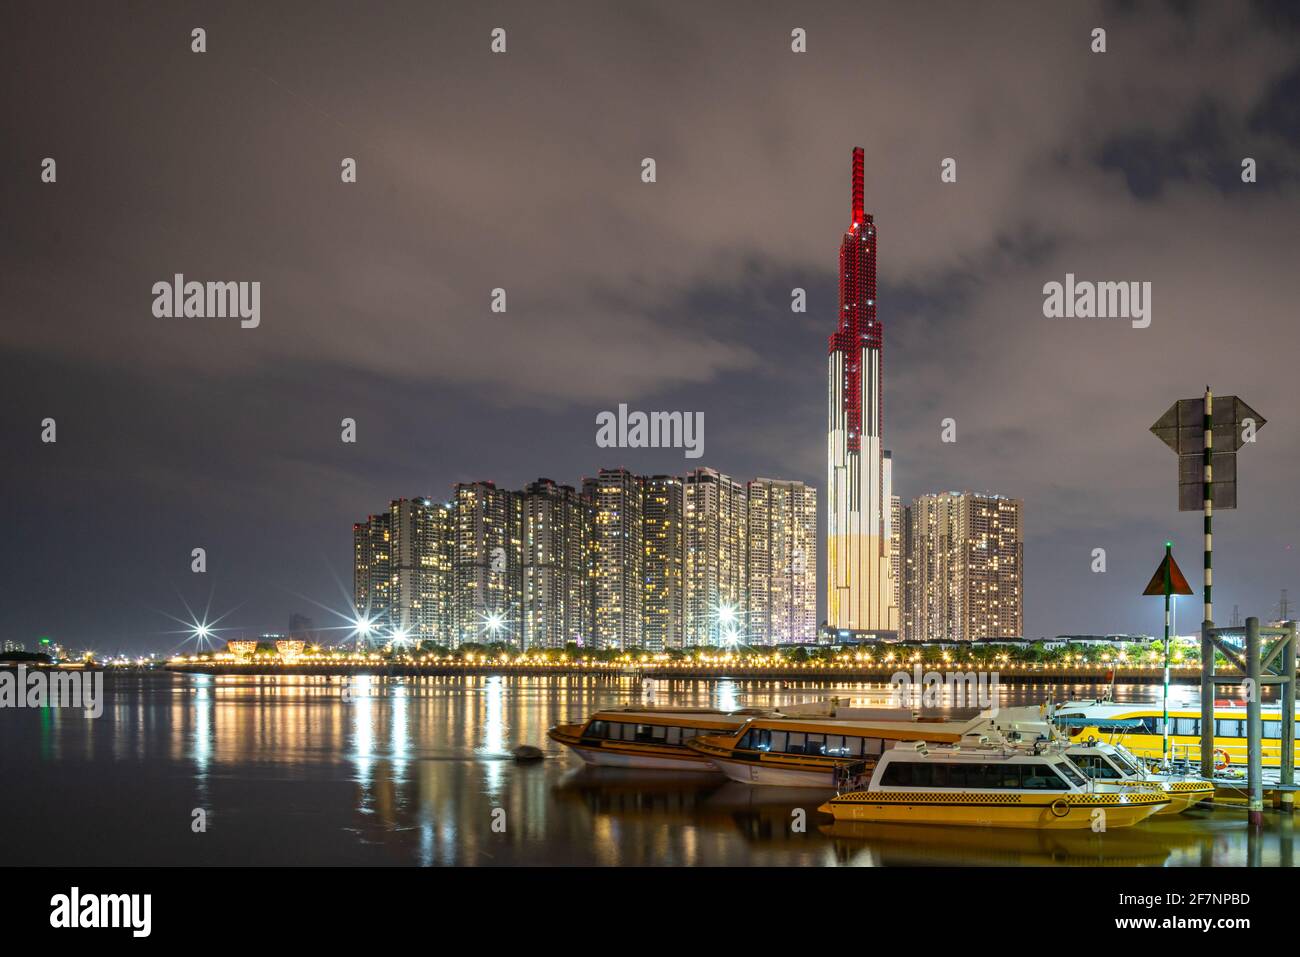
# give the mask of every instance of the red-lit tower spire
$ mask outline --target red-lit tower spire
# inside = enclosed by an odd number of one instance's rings
[[[853,149],[852,174],[852,222],[843,237],[840,249],[839,318],[837,331],[829,338],[829,351],[842,353],[845,379],[843,394],[844,410],[848,432],[848,451],[859,451],[864,427],[862,376],[862,348],[876,349],[878,362],[882,343],[880,326],[876,318],[876,233],[872,215],[864,213],[864,153],[861,147]],[[878,374],[873,388],[865,398],[875,403],[875,409],[869,409],[865,426],[870,434],[880,434],[882,385]]]

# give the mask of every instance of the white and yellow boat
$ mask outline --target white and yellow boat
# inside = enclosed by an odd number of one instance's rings
[[[1143,759],[1158,760],[1163,759],[1162,711],[1159,705],[1119,704],[1103,701],[1073,701],[1057,705],[1053,710],[1052,720],[1066,729],[1071,740],[1083,741],[1092,738],[1118,744]],[[1221,771],[1246,764],[1246,707],[1215,705],[1215,764]],[[1174,756],[1194,765],[1200,762],[1201,711],[1198,707],[1170,709],[1170,742]],[[1281,754],[1281,710],[1277,704],[1261,704],[1262,730],[1261,755],[1263,767],[1279,767]],[[1300,764],[1300,742],[1294,752]]]
[[[865,788],[838,794],[819,809],[839,821],[848,821],[992,827],[1107,830],[1132,826],[1169,804],[1167,796],[1158,789],[1111,785],[1088,780],[1060,751],[1015,747],[966,749],[959,746],[930,747],[920,742],[912,748],[892,748],[881,755]]]
[[[1168,806],[1158,811],[1158,815],[1179,814],[1200,802],[1214,796],[1215,788],[1212,782],[1198,776],[1149,771],[1140,761],[1121,746],[1097,741],[1070,744],[1063,749],[1066,755],[1084,775],[1096,781],[1140,787],[1154,787],[1164,792],[1169,801]]]
[[[762,710],[749,709],[731,712],[696,708],[630,708],[599,710],[581,724],[558,725],[547,730],[550,739],[569,748],[589,765],[622,768],[716,773],[716,769],[707,758],[686,747],[688,741],[700,735],[732,734]]]

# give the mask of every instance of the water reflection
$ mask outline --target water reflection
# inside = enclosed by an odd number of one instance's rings
[[[247,678],[145,674],[108,677],[109,706],[98,721],[70,711],[0,712],[0,749],[9,786],[0,791],[0,809],[11,823],[4,864],[602,864],[611,865],[826,864],[880,866],[895,864],[1161,865],[1165,866],[1290,865],[1293,859],[1294,823],[1270,812],[1265,832],[1253,837],[1240,810],[1202,810],[1104,834],[833,823],[815,811],[828,794],[819,790],[753,788],[710,776],[587,769],[544,737],[549,725],[578,721],[597,708],[641,703],[641,686],[623,676],[409,678]],[[890,691],[884,684],[660,680],[655,703],[702,707],[780,706],[834,695],[861,704],[883,704]],[[536,765],[517,764],[510,753],[522,743],[544,748],[549,759]],[[1040,701],[1046,690],[1001,686],[1007,705]],[[195,805],[210,810],[209,834],[193,839],[187,823]],[[1159,689],[1120,686],[1117,696],[1128,701],[1151,698]],[[1056,699],[1096,694],[1093,686],[1053,688]]]

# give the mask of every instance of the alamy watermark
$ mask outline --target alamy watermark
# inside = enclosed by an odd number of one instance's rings
[[[1043,286],[1043,315],[1047,318],[1130,318],[1133,328],[1147,328],[1151,322],[1152,297],[1150,281],[1112,281],[1094,282],[1086,280],[1076,281],[1074,273],[1066,273],[1065,282],[1050,281]]]
[[[918,663],[911,673],[904,671],[895,672],[890,679],[891,691],[890,700],[893,707],[945,707],[991,709],[998,705],[999,672],[966,671],[941,673],[937,672],[924,672]]]
[[[241,327],[247,329],[256,328],[260,323],[260,281],[244,281],[210,282],[186,281],[183,274],[177,273],[171,282],[157,281],[152,288],[154,299],[152,310],[156,318],[239,318]]]
[[[596,445],[601,448],[683,448],[685,458],[700,458],[703,454],[704,412],[630,411],[625,403],[620,403],[617,412],[603,411],[596,414]]]
[[[81,708],[87,717],[98,718],[103,714],[103,671],[71,671],[40,669],[29,671],[25,665],[20,665],[14,670],[0,670],[0,708]]]
[[[151,894],[84,894],[74,885],[68,894],[56,894],[51,899],[50,927],[58,929],[97,928],[129,928],[135,938],[151,936]]]

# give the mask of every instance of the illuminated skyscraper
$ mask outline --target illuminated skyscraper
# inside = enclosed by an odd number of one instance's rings
[[[523,635],[525,648],[563,648],[567,642],[582,643],[591,632],[591,593],[588,564],[592,511],[590,502],[574,488],[543,478],[528,485],[522,492],[524,533],[523,578]]]
[[[675,476],[657,475],[644,479],[644,553],[645,557],[644,646],[649,650],[660,651],[666,648],[681,648],[683,641],[684,561],[684,488],[682,478]]]
[[[908,601],[905,638],[922,641],[953,641],[1023,636],[1023,543],[1022,502],[999,495],[951,492],[920,497],[907,511],[909,526],[904,538],[909,548],[905,594]]]
[[[816,490],[801,482],[757,478],[747,485],[748,531],[747,594],[747,644],[767,644],[817,641],[816,531],[817,527]]]
[[[389,513],[391,536],[389,635],[397,634],[411,641],[429,641],[450,646],[454,640],[451,609],[452,506],[425,498],[403,499],[391,501]]]
[[[453,605],[456,644],[504,642],[518,645],[522,638],[522,561],[523,557],[522,500],[519,493],[499,488],[492,482],[458,483],[455,488],[452,540]]]
[[[354,563],[354,603],[358,616],[372,624],[374,629],[366,636],[372,643],[381,640],[387,629],[391,589],[391,518],[389,512],[369,516],[367,522],[353,525]]]
[[[872,216],[864,212],[863,149],[854,148],[852,166],[852,221],[841,242],[838,330],[829,339],[828,500],[827,571],[828,625],[833,630],[875,634],[896,632],[898,619],[891,559],[891,518],[892,480],[890,454],[883,448],[882,332],[876,310],[876,250],[878,237]]]
[[[746,486],[710,468],[698,468],[685,477],[684,511],[685,515],[685,643],[690,646],[753,643],[746,633],[746,600],[748,516]]]
[[[601,469],[596,478],[584,479],[584,495],[591,501],[593,510],[591,548],[593,639],[597,648],[622,649],[640,647],[643,640],[644,580],[643,508],[644,504],[643,480],[624,469]]]

